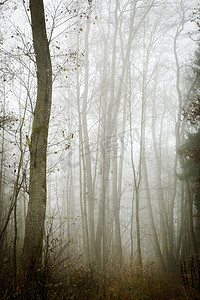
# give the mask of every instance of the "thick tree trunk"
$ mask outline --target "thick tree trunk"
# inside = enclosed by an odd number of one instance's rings
[[[46,163],[47,141],[51,104],[52,94],[52,69],[49,48],[49,44],[47,38],[45,23],[44,6],[42,0],[30,0],[30,6],[32,26],[33,42],[36,60],[37,70],[37,97],[33,123],[30,147],[30,176],[29,201],[25,227],[25,236],[22,257],[23,268],[26,279],[32,279],[41,263],[42,257],[42,249],[44,225],[46,206]]]

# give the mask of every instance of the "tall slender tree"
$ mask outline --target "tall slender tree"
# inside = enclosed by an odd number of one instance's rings
[[[23,268],[26,279],[33,279],[37,273],[37,270],[41,264],[44,224],[46,208],[46,162],[47,142],[52,96],[52,70],[48,39],[47,38],[43,0],[30,0],[30,6],[32,29],[33,42],[35,54],[37,70],[37,97],[32,128],[31,140],[30,142],[27,136],[30,152],[30,176],[29,197],[29,201],[25,227],[25,234],[22,258]]]

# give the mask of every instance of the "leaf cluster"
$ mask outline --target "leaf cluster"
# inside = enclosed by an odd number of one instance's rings
[[[187,123],[188,123],[193,126],[198,125],[200,121],[200,98],[197,98],[197,99],[191,102],[187,108],[184,107],[183,109],[183,113],[182,114]]]

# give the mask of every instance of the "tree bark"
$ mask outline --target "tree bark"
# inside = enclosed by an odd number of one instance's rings
[[[36,60],[37,72],[37,97],[32,128],[31,141],[29,146],[30,152],[30,176],[29,201],[25,227],[25,234],[22,258],[23,269],[26,279],[34,279],[41,264],[42,258],[42,252],[43,236],[46,207],[46,161],[47,143],[52,94],[52,69],[51,62],[48,39],[47,38],[45,20],[43,0],[30,0],[30,5],[33,42]]]
[[[85,170],[86,182],[87,189],[86,190],[87,195],[88,213],[89,238],[90,246],[90,255],[92,260],[94,260],[95,256],[95,243],[94,220],[94,193],[92,171],[90,152],[90,144],[88,131],[87,110],[88,97],[89,85],[89,42],[90,24],[90,20],[91,10],[89,7],[89,12],[86,26],[85,39],[85,77],[83,97],[83,101],[84,101],[82,109],[82,125],[83,129],[84,147]]]

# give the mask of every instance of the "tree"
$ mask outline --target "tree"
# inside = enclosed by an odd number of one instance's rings
[[[193,227],[194,220],[193,219],[194,214],[193,209],[194,204],[196,208],[196,218],[199,222],[200,206],[200,141],[200,131],[199,127],[200,123],[200,95],[199,91],[200,75],[200,43],[198,43],[192,68],[192,83],[188,93],[186,101],[189,102],[184,106],[182,115],[183,115],[186,126],[185,134],[186,136],[185,142],[178,148],[178,152],[181,158],[182,174],[178,177],[185,182],[187,187],[187,196],[190,202],[191,227]],[[199,6],[193,15],[196,16],[196,21],[199,31],[200,27],[199,19],[200,13],[200,9]],[[196,252],[198,251],[195,237],[194,236],[192,251]],[[200,226],[197,222],[197,228]]]
[[[30,151],[30,176],[29,201],[25,227],[25,234],[22,258],[23,269],[26,279],[33,279],[41,263],[42,257],[42,252],[43,236],[46,207],[46,158],[48,133],[52,96],[52,69],[51,62],[48,39],[47,38],[45,20],[43,0],[30,0],[30,6],[33,42],[36,60],[37,72],[37,97],[32,128],[31,141],[28,140]]]

